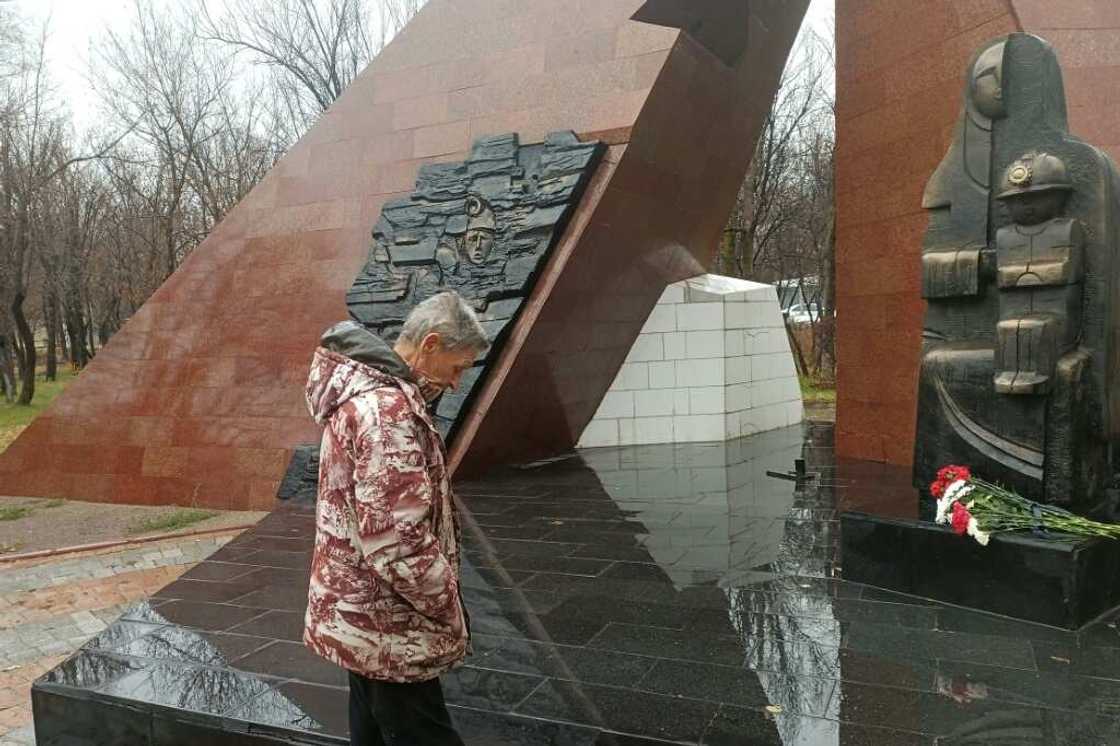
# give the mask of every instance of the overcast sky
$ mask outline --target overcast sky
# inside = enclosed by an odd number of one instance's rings
[[[132,0],[6,0],[16,6],[24,17],[35,20],[51,19],[47,52],[51,74],[75,116],[76,124],[81,128],[94,121],[96,102],[87,77],[90,44],[107,28],[122,29],[128,25]],[[833,20],[835,0],[812,0],[806,22],[822,30]]]

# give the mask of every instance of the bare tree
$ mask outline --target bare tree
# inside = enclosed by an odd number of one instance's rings
[[[835,107],[832,80],[834,65],[832,40],[805,29],[796,44],[760,136],[752,163],[724,232],[717,265],[718,271],[765,282],[783,282],[783,295],[810,300],[811,354],[807,354],[800,334],[790,329],[791,344],[801,373],[819,377],[832,377],[832,324],[834,261],[834,215],[833,166],[835,143]]]
[[[89,79],[102,104],[97,135],[87,135],[79,148],[66,112],[53,98],[44,66],[45,31],[29,43],[20,31],[25,25],[10,7],[0,7],[0,391],[27,404],[33,399],[37,366],[45,355],[48,379],[65,359],[80,369],[218,223],[254,187],[277,160],[423,4],[421,0],[226,0],[220,9],[215,0],[131,0],[132,18],[128,27],[109,30],[95,46]]]
[[[190,226],[196,193],[191,192],[191,179],[199,179],[201,151],[225,123],[222,116],[224,98],[231,94],[233,71],[229,57],[213,55],[208,47],[199,44],[192,14],[166,6],[157,9],[152,0],[136,0],[132,26],[126,33],[109,32],[105,41],[95,52],[103,84],[99,92],[106,114],[118,121],[131,123],[135,136],[124,154],[114,152],[112,160],[133,160],[147,171],[142,181],[117,180],[122,187],[143,187],[150,215],[155,221],[166,274],[172,273],[210,225]]]
[[[218,11],[212,10],[212,1],[196,0],[203,37],[218,41],[246,54],[253,63],[268,68],[274,96],[274,118],[293,141],[330,106],[392,36],[420,9],[426,0],[374,0],[378,13],[377,36],[372,30],[373,15],[367,0],[224,0]]]
[[[264,105],[259,99],[249,97],[244,100],[235,95],[223,95],[213,116],[210,134],[193,148],[189,162],[188,177],[202,213],[201,228],[204,234],[196,237],[200,241],[264,176],[284,152],[280,143],[266,136]]]
[[[15,339],[20,379],[19,404],[30,404],[34,395],[37,354],[34,334],[25,305],[29,297],[37,253],[48,238],[43,232],[46,193],[51,181],[71,163],[65,152],[66,125],[60,113],[55,109],[45,68],[44,51],[47,34],[45,26],[33,43],[20,42],[17,50],[18,64],[11,76],[4,80],[0,96],[5,114],[0,129],[0,293],[4,296],[16,335]]]

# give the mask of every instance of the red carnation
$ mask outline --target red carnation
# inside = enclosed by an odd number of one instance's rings
[[[930,492],[933,497],[939,499],[943,496],[946,489],[954,482],[960,480],[968,481],[971,477],[970,469],[966,466],[956,465],[948,465],[938,470],[936,480],[930,485]]]
[[[972,517],[969,511],[960,501],[955,501],[952,506],[952,512],[951,523],[953,531],[959,535],[964,535],[967,531],[969,523]]]
[[[971,477],[971,473],[969,467],[960,465],[948,465],[939,470],[937,477],[939,481],[943,481],[947,485],[955,481],[962,480],[968,481]]]

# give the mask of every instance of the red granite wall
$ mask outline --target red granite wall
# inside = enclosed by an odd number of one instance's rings
[[[384,201],[411,191],[419,164],[435,160],[462,160],[476,136],[518,130],[524,142],[540,141],[550,129],[572,129],[589,138],[606,133],[625,142],[679,32],[629,21],[643,0],[433,0],[138,312],[61,397],[0,458],[0,494],[68,497],[109,502],[196,504],[221,508],[270,508],[293,446],[318,439],[318,430],[305,411],[301,388],[320,331],[348,315],[343,297],[366,257],[370,230]]]
[[[681,31],[629,20],[646,0],[431,0],[425,8],[120,332],[51,408],[0,457],[0,494],[68,497],[111,502],[195,504],[223,508],[270,508],[293,447],[317,439],[318,431],[303,409],[302,382],[320,331],[347,315],[343,297],[367,254],[369,232],[385,200],[410,192],[420,163],[463,159],[473,138],[510,131],[533,143],[552,130],[567,129],[613,145],[512,337],[456,450],[457,464],[477,440],[475,466],[570,448],[607,387],[665,284],[700,270],[713,249],[807,0],[751,5],[751,20],[741,26],[751,45],[739,65],[729,68]],[[708,12],[677,0],[657,0],[658,19],[682,19],[695,29]]]
[[[1054,46],[1063,69],[1072,133],[1107,151],[1114,161],[1120,162],[1120,3],[1116,0],[1011,0],[1022,29],[1046,39]]]
[[[838,369],[837,448],[840,455],[907,465],[911,462],[915,425],[917,368],[924,303],[919,296],[919,252],[927,220],[919,204],[924,185],[949,145],[960,106],[965,64],[974,50],[986,39],[1023,29],[1054,43],[1064,70],[1072,133],[1108,151],[1116,159],[1120,152],[1120,41],[1120,4],[1113,0],[1073,0],[1057,3],[1047,0],[837,0],[837,345]]]
[[[667,283],[704,272],[713,263],[720,236],[747,168],[791,45],[800,25],[807,1],[797,0],[753,5],[751,22],[738,30],[749,41],[745,54],[730,68],[690,36],[682,35],[674,46],[624,148],[616,147],[608,157],[609,182],[594,186],[531,298],[510,344],[454,447],[453,463],[475,473],[494,463],[518,463],[571,450],[593,415]]]

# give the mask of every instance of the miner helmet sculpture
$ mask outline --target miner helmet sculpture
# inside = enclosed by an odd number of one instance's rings
[[[1015,161],[1006,169],[1000,190],[995,199],[1006,200],[1022,194],[1055,191],[1070,192],[1073,188],[1065,164],[1060,158],[1043,152],[1031,152]]]
[[[1000,191],[995,198],[1006,204],[1014,222],[1024,225],[1035,225],[1056,217],[1061,211],[1073,186],[1063,159],[1044,152],[1029,152],[1010,164],[1003,175]]]

